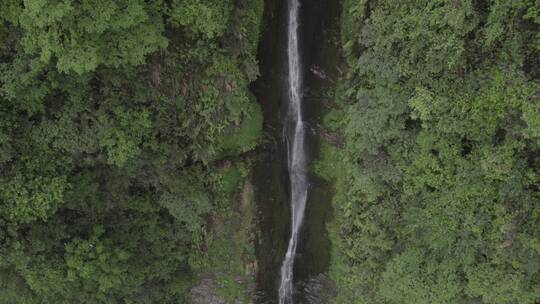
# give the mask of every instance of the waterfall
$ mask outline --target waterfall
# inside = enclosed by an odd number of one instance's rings
[[[288,68],[288,106],[284,130],[284,136],[287,144],[288,170],[290,183],[291,227],[291,235],[285,257],[281,268],[281,272],[279,292],[279,304],[293,304],[293,269],[298,240],[298,235],[303,221],[306,204],[308,184],[307,175],[307,166],[305,144],[305,128],[302,113],[302,82],[298,35],[299,20],[299,0],[288,0],[288,33],[287,46]]]

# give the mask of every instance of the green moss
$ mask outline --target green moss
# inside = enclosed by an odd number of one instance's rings
[[[331,130],[337,130],[340,125],[342,122],[344,113],[341,111],[336,110],[332,110],[323,117],[323,126]]]
[[[231,219],[224,224],[224,231],[217,236],[207,238],[204,246],[206,250],[191,257],[190,263],[193,270],[201,275],[211,273],[215,280],[215,293],[230,303],[237,301],[247,302],[248,298],[247,290],[247,286],[253,282],[253,277],[246,270],[246,265],[255,260],[252,250],[253,244],[247,235],[238,231],[244,229],[237,224],[244,221],[236,213]]]
[[[255,100],[253,96],[249,96],[252,102],[249,105],[239,126],[231,129],[230,131],[225,134],[218,146],[218,150],[222,157],[237,155],[250,150],[254,148],[260,140],[262,133],[262,127],[263,117],[261,107]]]
[[[243,178],[242,172],[241,172],[240,168],[236,167],[230,167],[225,173],[224,171],[223,177],[222,184],[223,182],[222,188],[225,193],[230,193],[237,189],[238,189]]]
[[[250,182],[246,181],[251,165],[250,161],[238,161],[224,166],[214,177],[217,181],[221,192],[225,194],[222,198],[226,209],[214,214],[212,218],[211,230],[200,234],[199,250],[194,251],[190,257],[189,262],[191,269],[200,277],[205,277],[210,275],[213,279],[213,293],[229,303],[248,303],[250,295],[248,291],[254,283],[254,273],[252,267],[256,259],[254,251],[253,237],[254,225],[254,208],[252,188]]]
[[[330,181],[334,180],[342,171],[341,168],[341,163],[342,153],[340,149],[325,142],[321,142],[320,149],[320,154],[318,159],[313,162],[312,169],[317,175],[325,180]]]
[[[256,54],[260,35],[261,31],[261,27],[264,9],[264,0],[252,0],[246,2],[244,9],[238,10],[238,14],[237,19],[239,22],[239,26],[241,30],[245,37],[247,44],[243,50],[245,52],[251,54]]]
[[[220,187],[223,193],[230,194],[238,190],[240,186],[246,175],[246,163],[235,163],[234,165],[230,165],[223,168],[219,175],[220,183]]]
[[[223,276],[218,280],[219,288],[217,291],[218,295],[219,295],[231,303],[238,300],[244,300],[244,303],[247,303],[245,286],[237,282],[233,276]]]
[[[178,272],[172,277],[170,282],[166,285],[167,294],[172,295],[185,295],[189,289],[191,285],[191,279],[192,279],[188,273],[182,272]]]
[[[190,262],[192,269],[197,273],[201,275],[210,273],[214,276],[215,288],[214,292],[219,296],[231,303],[235,300],[245,299],[245,287],[236,280],[244,275],[243,268],[242,253],[238,244],[225,235],[221,235],[215,239],[211,237],[207,238],[205,251],[191,257]]]

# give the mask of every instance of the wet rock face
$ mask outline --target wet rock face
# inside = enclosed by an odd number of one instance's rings
[[[188,303],[193,304],[246,304],[253,303],[256,276],[258,264],[253,253],[254,242],[253,235],[257,233],[256,220],[256,204],[254,196],[254,186],[249,175],[238,190],[234,197],[234,207],[231,213],[224,216],[214,216],[210,224],[211,240],[205,243],[205,253],[201,255],[200,259],[193,268],[197,274],[195,283],[190,287],[190,298]]]
[[[335,283],[325,274],[322,273],[317,275],[309,277],[307,280],[301,281],[295,284],[295,289],[294,291],[296,304],[327,304],[332,303],[332,300],[337,296],[337,291]],[[254,303],[259,304],[276,304],[277,301],[268,296],[263,290],[254,291]]]
[[[190,291],[191,295],[191,303],[196,304],[227,304],[225,300],[217,296],[214,292],[214,282],[211,278],[201,279],[198,284],[192,287]]]
[[[255,304],[275,304],[271,297],[263,290],[258,290],[254,292],[254,296],[253,299]]]
[[[324,304],[331,303],[331,301],[336,295],[336,288],[335,284],[327,275],[323,274],[319,274],[311,277],[305,281],[299,282],[298,286],[298,290],[302,297],[299,301],[303,304]]]

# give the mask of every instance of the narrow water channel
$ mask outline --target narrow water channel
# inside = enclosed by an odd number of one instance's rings
[[[288,109],[285,117],[283,134],[287,148],[287,160],[290,188],[291,228],[291,234],[281,269],[279,292],[279,304],[293,304],[294,276],[294,264],[300,231],[303,223],[308,193],[307,156],[307,151],[305,147],[305,137],[306,129],[302,111],[302,102],[303,98],[302,81],[303,74],[299,49],[299,13],[300,5],[299,0],[288,0],[287,58],[288,66]]]
[[[311,164],[317,157],[321,140],[316,128],[322,121],[322,116],[328,109],[328,91],[334,92],[337,67],[340,5],[338,0],[265,0],[265,25],[259,49],[259,60],[261,76],[252,89],[263,109],[266,138],[264,152],[260,157],[255,172],[255,193],[259,211],[259,232],[257,246],[258,270],[258,304],[274,304],[329,303],[315,293],[326,276],[330,259],[330,243],[325,226],[332,216],[332,186],[312,173]]]

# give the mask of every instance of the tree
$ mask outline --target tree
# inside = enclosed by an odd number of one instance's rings
[[[18,19],[24,34],[21,42],[26,52],[30,54],[37,54],[43,63],[55,62],[59,70],[65,72],[75,71],[79,74],[95,70],[99,65],[118,67],[125,65],[135,65],[144,63],[145,56],[167,46],[167,40],[163,35],[164,27],[159,9],[160,1],[147,2],[140,0],[118,1],[60,1],[39,0],[37,1],[24,1],[23,8]]]

